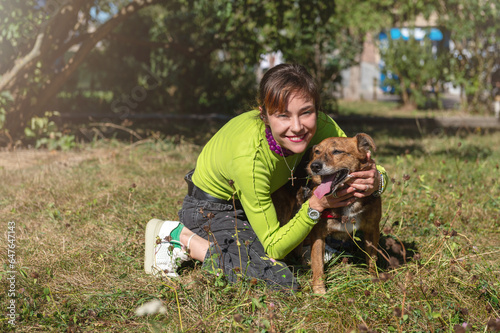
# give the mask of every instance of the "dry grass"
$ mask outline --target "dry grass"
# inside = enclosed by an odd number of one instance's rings
[[[399,266],[388,269],[382,259],[379,277],[370,276],[357,258],[358,252],[337,257],[328,264],[327,295],[323,297],[311,295],[309,270],[301,269],[298,276],[304,290],[293,295],[285,295],[267,290],[263,285],[244,282],[227,285],[222,278],[208,275],[196,264],[183,268],[180,280],[162,280],[145,275],[142,269],[144,226],[152,216],[175,220],[186,190],[183,175],[193,167],[200,147],[186,143],[174,144],[167,140],[147,140],[132,146],[113,141],[95,143],[70,152],[27,151],[14,153],[0,153],[0,173],[3,185],[0,191],[0,212],[6,240],[9,220],[16,223],[16,332],[70,331],[147,332],[151,331],[262,332],[303,332],[316,331],[339,332],[458,332],[465,325],[470,333],[494,329],[499,316],[500,272],[500,192],[498,184],[500,153],[500,132],[488,135],[405,137],[375,137],[379,148],[376,159],[388,169],[393,181],[384,198],[382,253],[399,257]],[[137,317],[134,312],[137,307],[153,299],[160,299],[168,310],[165,314]],[[0,284],[7,291],[0,293],[0,303],[5,310],[10,301],[7,260],[5,262]],[[13,330],[3,310],[0,325],[0,331]],[[404,246],[407,255],[398,254],[398,244]],[[7,259],[7,246],[1,246],[2,257]]]

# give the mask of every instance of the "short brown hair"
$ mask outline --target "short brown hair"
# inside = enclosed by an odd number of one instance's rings
[[[316,82],[314,79],[303,66],[296,64],[280,64],[268,70],[264,75],[260,83],[258,101],[259,104],[262,108],[264,113],[271,115],[278,111],[280,113],[285,111],[289,97],[294,93],[299,93],[302,97],[309,98],[313,101],[316,113],[318,111],[320,103],[320,96]]]

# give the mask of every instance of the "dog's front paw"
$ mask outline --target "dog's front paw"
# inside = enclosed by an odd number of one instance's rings
[[[300,205],[309,199],[312,195],[312,191],[309,187],[303,186],[302,186],[297,193],[297,199]]]
[[[326,289],[324,285],[322,284],[320,285],[314,285],[313,288],[313,293],[316,294],[322,295],[326,294]]]

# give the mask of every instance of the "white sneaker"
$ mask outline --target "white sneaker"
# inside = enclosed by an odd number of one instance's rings
[[[146,273],[155,275],[160,274],[170,277],[178,277],[176,271],[179,265],[183,262],[191,259],[186,251],[186,248],[178,241],[173,240],[169,237],[171,233],[180,223],[179,221],[164,221],[157,219],[152,219],[147,223],[145,235],[145,249],[144,268]],[[182,248],[174,247],[174,244],[178,244]]]

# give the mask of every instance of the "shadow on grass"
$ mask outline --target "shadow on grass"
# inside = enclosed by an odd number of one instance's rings
[[[380,238],[378,249],[377,267],[382,270],[387,270],[392,268],[396,268],[407,263],[412,260],[417,252],[416,244],[412,242],[399,241],[394,237],[382,235]],[[360,231],[361,236],[360,237],[361,241],[349,241],[340,243],[340,248],[335,250],[340,251],[342,258],[347,258],[349,263],[361,266],[366,267],[366,257],[364,251],[365,248],[362,234]]]
[[[469,145],[462,147],[454,147],[450,149],[443,149],[434,153],[434,155],[445,155],[450,156],[464,160],[472,160],[479,159],[483,160],[492,155],[493,153],[490,147],[485,146],[473,145]]]
[[[390,270],[406,264],[418,258],[418,250],[415,242],[400,241],[396,238],[389,235],[381,235],[378,248],[377,266],[379,270],[384,271]],[[356,236],[362,240],[356,241],[339,241],[327,236],[327,244],[332,252],[332,262],[325,263],[325,265],[334,266],[339,265],[346,262],[367,269],[366,257],[364,252],[365,248],[362,232],[359,232]],[[301,262],[297,255],[293,253],[286,258],[286,262],[290,265],[295,268],[295,271],[302,271],[305,269],[310,269],[310,266],[304,266]]]

